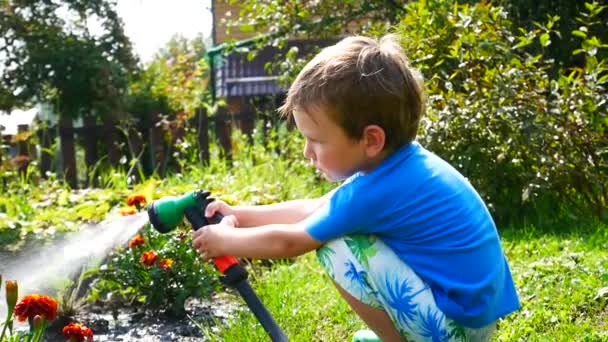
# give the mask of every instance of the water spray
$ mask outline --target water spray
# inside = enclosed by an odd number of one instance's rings
[[[204,216],[205,207],[215,199],[210,197],[210,192],[198,191],[190,192],[180,197],[164,197],[151,203],[148,208],[148,214],[150,223],[158,232],[165,233],[172,231],[182,222],[185,215],[194,231],[206,225],[219,223],[223,216],[217,212],[211,219]],[[248,275],[246,270],[234,256],[222,256],[213,259],[215,266],[222,274],[221,280],[223,284],[236,288],[250,309],[273,341],[284,342],[288,339],[247,281]]]
[[[66,279],[76,282],[83,269],[93,267],[106,258],[113,248],[117,245],[123,245],[149,221],[145,212],[136,215],[113,217],[97,224],[88,224],[81,227],[79,231],[71,234],[67,234],[47,246],[40,243],[25,246],[21,254],[14,255],[0,253],[0,273],[7,279],[14,279],[19,280],[19,288],[22,293],[51,293],[64,284]],[[5,306],[0,304],[0,318],[6,314]],[[0,290],[0,303],[4,303],[5,292]]]

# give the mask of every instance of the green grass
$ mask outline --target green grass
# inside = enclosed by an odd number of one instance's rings
[[[608,296],[599,294],[601,289],[608,287],[608,226],[598,223],[589,227],[573,227],[569,233],[545,232],[531,228],[525,229],[509,229],[503,233],[503,241],[522,304],[522,309],[501,322],[498,336],[501,341],[521,340],[526,341],[608,341]]]
[[[352,332],[365,327],[364,323],[353,315],[347,304],[343,301],[327,276],[321,269],[313,252],[299,258],[293,263],[280,263],[250,282],[279,325],[284,331],[291,341],[345,341],[349,339]],[[205,329],[204,333],[214,341],[263,341],[269,339],[259,323],[250,311],[244,310],[233,320],[229,326],[223,327],[219,333],[212,333],[210,329]]]
[[[599,224],[587,229],[575,229],[567,235],[530,228],[509,228],[502,231],[502,239],[523,307],[500,322],[494,341],[608,341],[608,296],[599,296],[599,290],[608,286],[608,226]],[[363,323],[355,316],[340,297],[317,263],[313,254],[298,258],[294,264],[280,264],[256,280],[254,284],[259,295],[292,341],[348,341],[355,331],[364,327]],[[216,341],[268,340],[265,333],[252,314],[244,310],[229,326],[214,334],[206,331]]]

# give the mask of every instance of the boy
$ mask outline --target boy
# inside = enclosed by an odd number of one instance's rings
[[[362,37],[351,37],[321,51],[300,73],[290,88],[281,112],[294,118],[297,128],[306,137],[304,155],[330,181],[346,181],[336,189],[319,199],[297,200],[265,206],[230,206],[218,200],[207,207],[206,216],[219,212],[226,217],[220,224],[204,227],[193,234],[193,245],[204,260],[221,255],[256,258],[281,258],[298,256],[314,249],[342,297],[382,341],[464,340],[488,341],[498,319],[519,308],[519,302],[492,218],[482,200],[466,179],[447,163],[418,144],[415,139],[423,109],[423,87],[416,71],[411,69],[395,37],[388,36],[378,40]]]

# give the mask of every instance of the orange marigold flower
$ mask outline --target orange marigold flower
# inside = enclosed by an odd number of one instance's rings
[[[154,265],[158,257],[158,254],[154,251],[146,251],[141,254],[140,261],[143,265],[147,266],[151,266]]]
[[[14,309],[14,315],[22,322],[29,318],[33,319],[37,314],[49,321],[55,318],[57,311],[57,302],[53,298],[43,295],[34,294],[32,295],[28,295],[22,298],[16,305]]]
[[[137,194],[136,195],[132,195],[127,198],[127,205],[130,206],[134,206],[138,208],[144,207],[143,206],[147,203],[145,195]]]
[[[69,342],[83,342],[87,341],[88,342],[93,341],[93,333],[91,329],[83,325],[76,323],[71,323],[62,329],[63,335],[67,338]]]
[[[168,270],[172,268],[174,262],[173,259],[167,258],[166,259],[162,259],[159,264],[159,267],[164,270]]]
[[[137,246],[142,245],[146,242],[145,241],[142,235],[137,235],[129,241],[128,245],[130,248],[134,248]]]
[[[126,216],[133,215],[137,213],[136,209],[132,208],[128,207],[130,208],[121,208],[119,212],[121,214],[119,215]]]

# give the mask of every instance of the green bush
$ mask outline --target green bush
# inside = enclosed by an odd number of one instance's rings
[[[513,34],[514,29],[504,9],[485,3],[459,5],[449,0],[431,0],[412,3],[396,30],[403,38],[403,45],[414,66],[419,68],[425,76],[428,100],[427,117],[422,126],[420,140],[428,147],[463,172],[480,192],[500,221],[519,220],[523,217],[541,219],[556,218],[567,209],[571,217],[577,212],[592,212],[601,216],[606,214],[608,191],[606,178],[608,142],[606,137],[608,96],[605,86],[608,80],[606,60],[597,60],[597,51],[607,47],[596,37],[587,36],[584,32],[595,32],[590,27],[607,24],[596,19],[606,8],[590,3],[580,19],[580,49],[575,51],[585,57],[585,67],[561,71],[558,78],[551,78],[548,70],[554,66],[553,61],[542,54],[532,55],[526,52],[531,45],[537,45],[541,50],[559,40],[553,29],[559,18],[551,18],[546,25],[540,25],[532,31],[521,29],[519,35]]]
[[[511,19],[516,26],[531,29],[535,27],[535,23],[545,21],[547,17],[554,16],[559,16],[560,20],[555,28],[560,37],[559,44],[552,44],[547,47],[548,56],[556,59],[556,64],[568,66],[581,65],[585,61],[572,53],[577,49],[580,43],[577,39],[573,31],[578,29],[580,25],[576,20],[580,13],[584,11],[586,5],[584,1],[561,0],[538,0],[534,1],[522,0],[493,0],[493,2],[504,6],[507,10]],[[593,33],[603,40],[608,40],[608,30],[597,27],[599,29]],[[602,17],[597,19],[607,21],[608,19],[608,12],[604,12]],[[608,54],[604,53],[603,55],[604,59]],[[553,70],[557,71],[557,67]]]
[[[202,263],[191,246],[191,233],[184,230],[180,233],[161,234],[156,231],[147,223],[142,232],[143,244],[134,244],[125,248],[119,248],[110,257],[106,265],[101,267],[99,271],[99,278],[96,282],[91,292],[92,300],[108,299],[111,304],[137,301],[146,308],[155,311],[163,311],[171,317],[181,317],[185,315],[184,302],[190,297],[204,298],[209,297],[213,289],[218,285],[216,273],[210,265]],[[154,252],[157,256],[147,264],[142,260],[142,255],[147,252]]]

